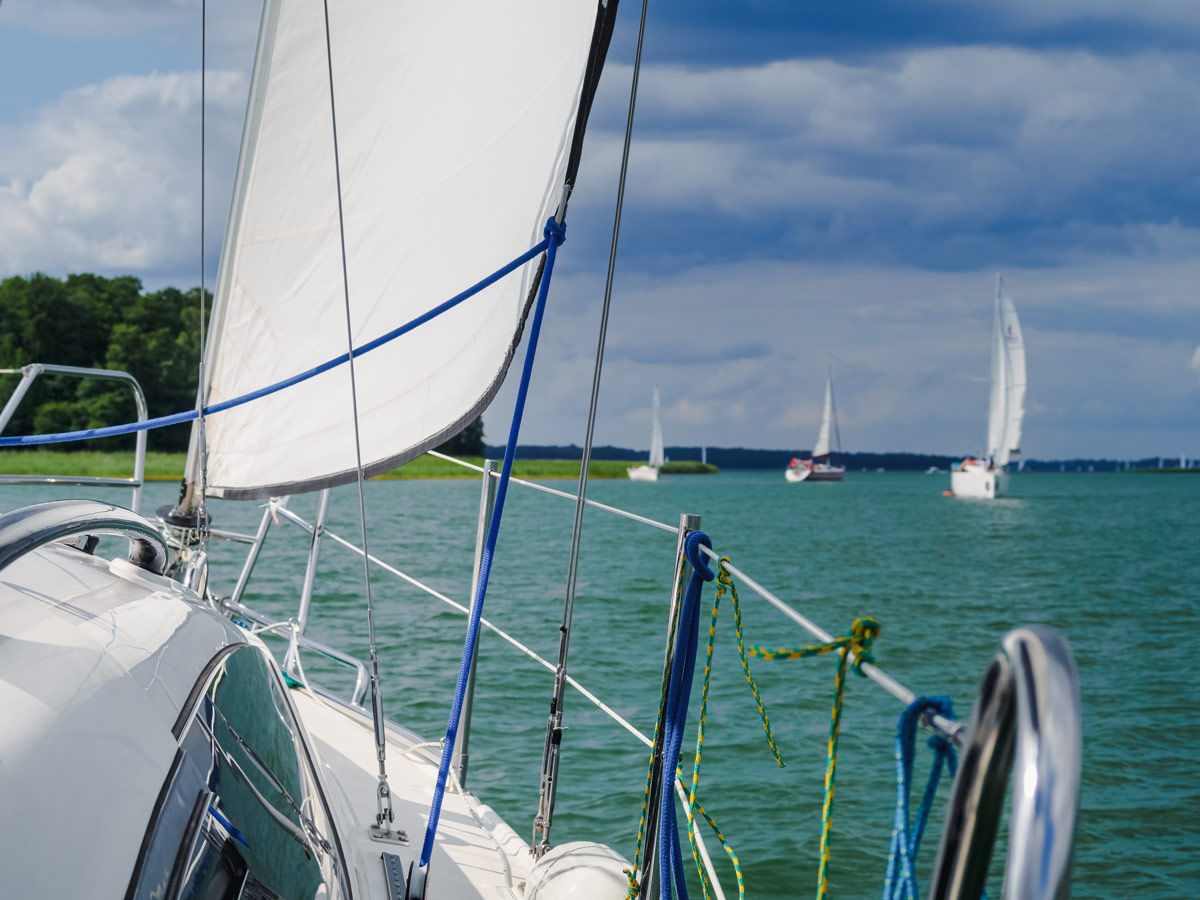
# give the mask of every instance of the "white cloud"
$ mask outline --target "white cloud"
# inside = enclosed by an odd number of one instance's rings
[[[832,364],[843,442],[848,450],[904,450],[955,453],[980,452],[985,428],[993,272],[938,273],[908,267],[751,261],[694,267],[668,276],[626,272],[614,297],[596,441],[643,449],[648,441],[649,386],[661,387],[666,443],[799,449],[811,446],[819,423],[826,363]],[[1200,263],[1093,259],[1074,267],[1005,271],[1006,282],[1023,319],[1029,358],[1029,406],[1024,448],[1029,457],[1132,456],[1178,445],[1181,430],[1196,442],[1195,387],[1178,378],[1179,359],[1192,357],[1200,310],[1194,294]],[[530,443],[577,443],[582,439],[594,340],[598,276],[572,274],[569,254],[563,257],[551,292],[542,351],[527,408],[523,440]],[[697,363],[641,361],[620,349],[668,333]],[[513,405],[510,383],[486,415],[489,441],[503,434]],[[721,360],[722,346],[765,342],[768,352],[749,358]]]
[[[1200,346],[1197,347],[1190,362],[1190,366],[1200,377]]]
[[[649,66],[643,72],[636,140],[630,167],[632,209],[724,216],[731,227],[765,213],[787,218],[802,251],[806,240],[844,245],[862,256],[878,245],[950,254],[971,236],[991,247],[1010,248],[1019,259],[1050,263],[1077,251],[1193,255],[1200,249],[1200,231],[1176,218],[1180,208],[1195,216],[1197,185],[1191,148],[1200,142],[1200,54],[1145,52],[1112,58],[1081,51],[1034,51],[994,45],[922,49],[854,62],[800,58],[742,67]],[[619,145],[621,90],[628,72],[614,67],[590,141],[588,161],[599,165],[584,174],[610,185]]]
[[[7,272],[127,271],[190,270],[199,241],[199,72],[121,76],[69,92],[37,112],[32,121],[0,129],[0,246],[0,268]],[[227,205],[246,90],[245,77],[238,72],[216,71],[208,76],[209,182],[207,187],[210,249],[218,249]]]

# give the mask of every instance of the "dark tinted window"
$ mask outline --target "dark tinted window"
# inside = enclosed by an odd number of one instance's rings
[[[182,735],[180,751],[151,833],[132,896],[189,900],[339,898],[344,896],[331,825],[283,689],[260,650],[244,646],[224,658],[209,678],[194,717]]]

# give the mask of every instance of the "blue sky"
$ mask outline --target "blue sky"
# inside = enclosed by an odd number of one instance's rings
[[[1011,2],[707,3],[652,0],[597,440],[646,446],[650,384],[661,387],[667,443],[804,448],[816,436],[825,367],[833,366],[846,449],[980,452],[984,429],[988,342],[995,273],[1003,272],[1025,327],[1031,375],[1024,450],[1032,457],[1200,454],[1200,48],[1200,5],[1188,0]],[[0,273],[132,272],[151,286],[197,283],[198,3],[193,0],[4,0],[0,19]],[[593,117],[523,434],[529,443],[581,441],[638,9],[627,2]],[[210,2],[209,277],[224,224],[257,22],[256,3]],[[490,440],[502,438],[512,403],[507,387],[485,419]]]

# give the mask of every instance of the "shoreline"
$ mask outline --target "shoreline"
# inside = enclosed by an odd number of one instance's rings
[[[60,452],[38,449],[0,449],[0,473],[18,475],[109,477],[131,478],[133,467],[133,452],[78,451]],[[372,480],[478,479],[478,473],[432,456],[423,455],[398,468],[376,476]],[[513,465],[513,476],[525,479],[562,480],[579,479],[579,460],[539,459],[516,459]],[[149,452],[146,456],[144,482],[168,482],[182,480],[186,459],[186,453]],[[593,460],[589,467],[589,479],[625,479],[627,468],[645,463],[637,460]],[[715,474],[718,467],[685,461],[668,463],[662,469],[662,474]],[[483,457],[462,457],[463,461],[482,466]]]

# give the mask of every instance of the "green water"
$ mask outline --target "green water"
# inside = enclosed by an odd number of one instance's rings
[[[665,477],[658,485],[594,480],[589,496],[670,523],[684,512],[700,514],[717,550],[833,633],[843,633],[856,616],[872,615],[884,625],[874,651],[879,664],[919,694],[950,694],[965,719],[984,671],[1007,628],[1042,623],[1064,631],[1074,648],[1083,686],[1085,725],[1083,787],[1072,897],[1174,898],[1200,896],[1200,867],[1194,849],[1200,836],[1200,664],[1193,648],[1200,567],[1194,523],[1200,508],[1200,478],[1177,475],[1014,475],[1011,498],[983,504],[942,498],[948,476],[851,473],[842,485],[785,485],[781,472]],[[717,819],[742,861],[749,897],[778,898],[813,894],[833,665],[827,659],[752,663],[787,766],[775,766],[738,662],[729,609],[722,603],[699,799]],[[671,534],[588,510],[570,663],[573,674],[645,732],[653,729],[675,538]],[[879,896],[894,805],[893,732],[900,705],[870,681],[851,678],[844,711],[830,883],[832,897]],[[531,830],[551,676],[493,636],[483,635],[468,784],[524,835]],[[443,732],[461,651],[464,617],[377,569],[373,583],[388,715],[433,739]],[[632,856],[646,763],[642,746],[571,690],[553,840],[598,839]],[[367,496],[371,551],[462,602],[468,595],[479,488],[475,481],[369,482]],[[555,657],[573,504],[516,487],[511,491],[485,615],[547,657]],[[327,542],[310,634],[365,657],[361,560]],[[279,616],[293,614],[303,575],[307,537],[285,524],[273,529],[246,603]],[[747,643],[790,645],[808,642],[791,623],[745,588],[741,591]],[[357,500],[352,488],[335,491],[329,528],[357,542]],[[216,544],[212,579],[217,591],[228,592],[240,566],[241,548]],[[218,526],[253,532],[260,512],[254,504],[216,503]],[[9,508],[64,493],[9,488],[0,505]],[[918,871],[924,885],[942,819],[936,810]],[[345,686],[345,672],[308,659],[308,674]],[[145,508],[173,500],[174,486],[153,485]],[[311,520],[316,499],[300,496],[291,506]]]

